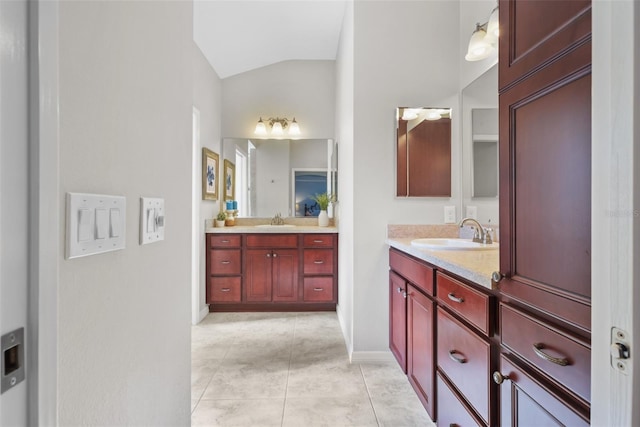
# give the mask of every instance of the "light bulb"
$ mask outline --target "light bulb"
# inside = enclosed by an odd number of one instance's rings
[[[289,127],[289,131],[288,131],[290,135],[300,135],[300,130],[299,126],[294,117]]]
[[[492,52],[494,48],[485,39],[487,34],[484,28],[478,25],[471,37],[468,48],[468,51],[465,57],[466,61],[476,61],[484,59],[488,57]]]
[[[256,127],[254,133],[258,135],[266,135],[266,133],[267,133],[265,124],[261,118],[260,118],[258,124],[257,122]]]
[[[273,124],[271,132],[272,135],[276,135],[278,136],[283,134],[283,129],[282,124],[278,121],[277,121],[273,123]]]

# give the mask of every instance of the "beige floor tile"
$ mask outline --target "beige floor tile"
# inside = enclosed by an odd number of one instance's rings
[[[313,426],[342,427],[352,426],[356,427],[378,426],[375,414],[368,398],[366,394],[348,398],[339,398],[335,397],[327,398],[291,398],[287,397],[285,404],[284,416],[282,425],[286,427],[309,427]]]
[[[225,361],[213,376],[203,395],[202,399],[246,399],[269,398],[284,398],[289,372],[289,360],[262,361],[255,363],[241,363],[232,360]]]
[[[226,400],[206,400],[202,399],[198,404],[191,417],[191,426],[198,426],[250,427],[251,426],[260,427],[281,426],[281,422],[283,413],[284,399]]]
[[[287,387],[287,398],[292,397],[303,397],[307,398],[312,397],[350,397],[367,395],[366,387],[363,380],[359,367],[351,365],[345,362],[341,364],[327,364],[315,365],[299,364],[292,362]]]

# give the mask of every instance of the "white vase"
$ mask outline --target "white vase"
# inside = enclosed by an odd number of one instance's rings
[[[215,221],[216,227],[224,227],[225,225],[225,220],[218,220],[216,219]]]
[[[318,216],[318,226],[323,227],[325,227],[329,225],[329,220],[328,215],[326,210],[321,210]]]

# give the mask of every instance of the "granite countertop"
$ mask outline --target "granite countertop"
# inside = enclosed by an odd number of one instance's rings
[[[499,270],[499,250],[437,250],[422,248],[411,245],[413,238],[403,237],[391,237],[387,239],[387,243],[392,247],[450,272],[488,289],[496,289],[496,286],[492,283],[491,278],[492,272]]]
[[[282,227],[278,226],[268,227],[262,227],[250,225],[233,225],[235,226],[215,227],[205,227],[205,233],[276,233],[280,234],[301,233],[324,233],[328,234],[333,233],[338,233],[338,228],[334,226],[322,227],[310,225],[297,225],[293,227]]]

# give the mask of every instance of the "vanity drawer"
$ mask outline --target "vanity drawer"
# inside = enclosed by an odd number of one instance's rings
[[[209,294],[210,302],[214,303],[217,302],[241,302],[241,277],[209,277]]]
[[[442,309],[437,308],[437,357],[438,367],[452,382],[483,419],[485,423],[489,423],[490,367],[490,344],[469,329]]]
[[[304,249],[304,274],[308,275],[311,274],[333,274],[334,268],[333,260],[334,256],[334,251],[331,249]]]
[[[390,249],[389,254],[389,262],[390,268],[411,282],[416,286],[429,295],[434,296],[434,270],[425,264],[414,259],[394,249]]]
[[[440,373],[437,373],[437,420],[439,426],[475,427],[481,424],[474,417],[469,410],[464,404],[449,387],[441,377]]]
[[[330,302],[334,300],[333,289],[333,277],[309,277],[304,279],[304,301],[311,302]]]
[[[335,245],[333,242],[334,238],[332,234],[305,234],[303,238],[303,243],[305,247],[324,247],[331,248]]]
[[[249,234],[246,238],[246,245],[250,248],[298,248],[298,234],[264,234]]]
[[[208,241],[209,247],[241,247],[241,235],[213,234],[208,234]]]
[[[241,275],[241,249],[224,249],[222,250],[216,250],[210,251],[210,269],[212,275]]]
[[[510,306],[501,304],[500,308],[502,344],[550,377],[586,401],[590,403],[590,374],[591,352],[588,344],[571,337],[550,325]]]
[[[490,335],[490,323],[489,312],[490,296],[482,293],[471,288],[471,287],[440,272],[437,272],[437,284],[436,293],[438,302],[447,307],[467,320],[482,331],[486,335]]]

